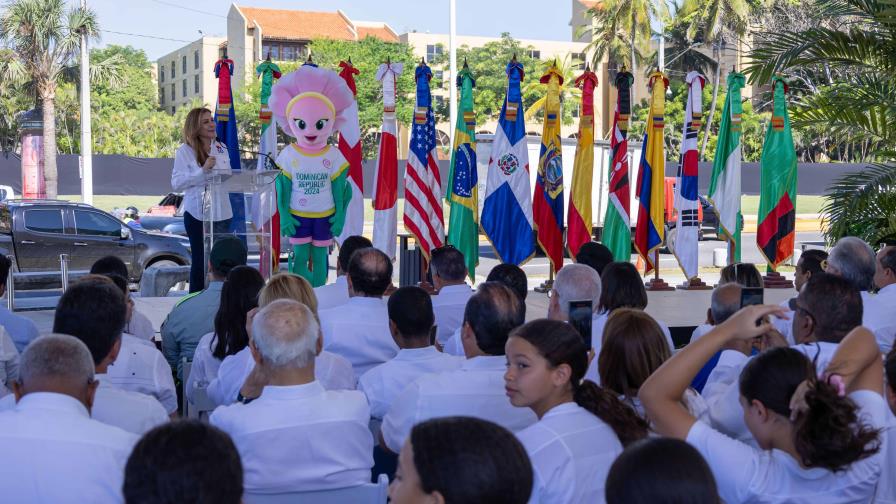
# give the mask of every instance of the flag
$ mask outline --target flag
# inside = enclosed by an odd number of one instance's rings
[[[582,90],[581,103],[581,111],[573,173],[569,203],[567,237],[567,246],[572,257],[576,255],[583,244],[591,241],[592,233],[592,188],[594,153],[594,117],[593,92],[598,83],[597,75],[587,69],[583,74],[576,79],[575,85]]]
[[[443,246],[445,237],[442,204],[442,193],[437,161],[435,123],[431,104],[430,83],[432,73],[428,65],[421,62],[415,70],[416,94],[416,102],[404,182],[405,187],[404,224],[406,228],[415,238],[427,262],[433,249]]]
[[[757,235],[757,243],[772,270],[792,255],[794,250],[794,245],[797,163],[796,156],[785,99],[787,87],[781,78],[776,77],[771,81],[774,92],[774,105],[772,118],[767,130],[760,161],[761,187]]]
[[[741,91],[746,82],[745,75],[738,73],[729,73],[727,79],[727,91],[718,138],[711,182],[708,196],[719,219],[721,231],[732,244],[734,248],[734,262],[740,262],[742,220],[741,211],[741,116],[742,112]]]
[[[454,142],[449,175],[449,191],[450,212],[447,242],[459,250],[464,256],[470,281],[475,280],[475,268],[479,263],[478,210],[478,181],[475,131],[475,114],[473,108],[473,89],[476,83],[468,68],[462,68],[457,77],[457,85],[460,89],[460,96]]]
[[[378,148],[377,166],[374,181],[372,206],[374,210],[373,245],[388,255],[391,259],[395,258],[397,234],[397,178],[398,168],[397,145],[397,125],[395,112],[397,80],[403,69],[403,63],[384,63],[378,68],[376,79],[381,82],[384,106],[380,140]]]
[[[631,109],[631,87],[635,78],[631,73],[623,71],[618,73],[614,83],[617,89],[617,100],[611,144],[612,167],[609,176],[609,201],[606,212],[602,237],[602,242],[611,250],[616,261],[628,262],[631,258],[632,241],[630,223],[630,186],[627,136]]]
[[[645,263],[645,275],[657,267],[653,262],[652,253],[663,244],[664,236],[664,167],[665,161],[663,132],[664,128],[664,109],[665,91],[669,81],[662,72],[654,71],[649,78],[649,86],[651,94],[647,126],[645,130],[637,184],[637,196],[639,200],[638,222],[636,227],[635,246]]]
[[[263,245],[260,251],[260,266],[263,274],[267,277],[279,270],[280,242],[280,235],[279,216],[277,212],[276,191],[272,186],[271,191],[262,192],[254,197],[252,203],[252,221],[258,229],[262,229],[271,232],[271,250],[267,250]],[[268,155],[271,159],[275,159],[277,155],[277,131],[268,102],[270,97],[273,80],[281,78],[281,72],[278,66],[267,59],[256,67],[256,75],[261,78],[259,121],[261,125],[259,152]],[[257,170],[272,169],[267,165],[268,158],[259,155],[257,162]],[[270,264],[273,271],[265,271]]]
[[[699,72],[692,71],[687,74],[685,79],[688,89],[681,148],[681,156],[676,179],[675,201],[674,205],[678,214],[675,237],[672,250],[686,278],[690,280],[698,276],[698,243],[700,223],[699,219],[698,180],[698,135],[702,125],[702,96],[705,79]]]
[[[533,225],[528,155],[520,83],[524,77],[523,65],[515,60],[507,64],[508,83],[505,101],[502,107],[492,146],[486,186],[486,192],[481,218],[481,228],[488,238],[501,262],[519,265],[529,260],[534,254]]]
[[[218,82],[218,96],[215,115],[216,127],[216,137],[227,146],[230,166],[233,171],[241,171],[241,164],[239,152],[238,132],[236,122],[235,111],[232,102],[231,78],[234,71],[234,62],[226,57],[217,61],[214,67],[214,72]],[[245,242],[246,238],[246,232],[245,197],[243,193],[229,193],[229,198],[232,210],[232,218],[229,231],[236,234]]]
[[[564,81],[556,66],[552,65],[539,81],[547,86],[547,93],[545,99],[543,129],[533,202],[533,214],[537,241],[548,257],[553,271],[558,271],[563,265],[563,227],[564,223],[563,206],[563,177],[562,148],[560,136],[560,86]]]
[[[362,234],[364,217],[363,204],[363,186],[362,153],[360,141],[359,113],[356,97],[352,104],[344,113],[347,122],[340,127],[339,134],[338,148],[349,163],[349,170],[347,180],[346,189],[352,192],[346,209],[344,226],[341,234],[335,239],[341,245],[347,237]],[[341,69],[339,74],[345,81],[355,97],[358,95],[354,76],[360,73],[350,62],[342,61],[338,64]]]

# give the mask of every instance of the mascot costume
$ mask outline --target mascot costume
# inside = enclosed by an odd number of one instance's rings
[[[328,250],[335,236],[340,234],[344,225],[347,205],[351,199],[351,186],[346,182],[349,164],[337,148],[328,144],[328,139],[340,130],[345,121],[344,114],[354,101],[353,95],[347,84],[336,72],[305,64],[297,70],[284,76],[273,87],[269,103],[277,122],[286,134],[294,138],[295,142],[285,147],[276,160],[282,171],[277,178],[277,198],[282,234],[292,245],[290,271],[305,278],[315,287],[325,285],[328,272]]]

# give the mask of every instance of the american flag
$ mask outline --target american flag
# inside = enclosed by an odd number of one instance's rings
[[[429,258],[431,250],[443,246],[445,237],[441,197],[442,193],[436,153],[436,133],[431,101],[429,82],[432,77],[432,72],[428,66],[422,63],[414,70],[417,89],[415,117],[411,133],[409,152],[404,181],[405,189],[404,225],[414,236],[425,257]]]

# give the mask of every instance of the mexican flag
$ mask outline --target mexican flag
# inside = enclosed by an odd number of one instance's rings
[[[465,67],[457,75],[457,85],[460,89],[457,123],[450,167],[448,199],[450,203],[450,212],[447,242],[455,247],[464,255],[468,274],[471,280],[475,280],[475,268],[479,263],[478,182],[475,134],[475,116],[473,108],[473,91],[475,81],[469,69]]]
[[[742,221],[741,208],[741,165],[742,157],[741,134],[741,116],[742,112],[741,89],[745,86],[746,80],[743,73],[729,73],[726,84],[727,92],[721,121],[708,198],[712,203],[719,219],[721,231],[734,249],[733,262],[740,262]]]

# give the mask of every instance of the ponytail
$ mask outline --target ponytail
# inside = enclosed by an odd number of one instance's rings
[[[573,393],[575,403],[587,410],[608,424],[616,434],[623,446],[627,446],[633,442],[647,437],[649,427],[648,423],[636,413],[634,409],[625,404],[613,393],[589,380],[583,380],[581,384],[574,387]]]

